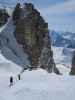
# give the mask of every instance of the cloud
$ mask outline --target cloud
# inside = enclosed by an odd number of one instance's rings
[[[50,6],[49,6],[46,8],[40,10],[45,19],[47,20],[49,24],[49,28],[52,29],[59,31],[70,31],[75,32],[75,0],[67,0],[67,1],[56,5]]]
[[[75,1],[74,0],[70,0],[66,2],[64,2],[62,3],[57,5],[49,6],[46,8],[41,9],[41,11],[45,12],[45,14],[59,14],[71,12],[75,11]]]

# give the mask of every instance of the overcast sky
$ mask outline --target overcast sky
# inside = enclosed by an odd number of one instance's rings
[[[42,16],[43,14],[44,19],[48,22],[49,26],[49,30],[50,29],[58,31],[64,31],[75,32],[75,0],[0,0],[0,4],[4,4],[2,5],[6,4],[9,5],[10,3],[10,5],[14,4],[12,5],[16,4],[17,1],[25,2],[25,1],[34,3],[35,7],[39,9],[41,13]]]

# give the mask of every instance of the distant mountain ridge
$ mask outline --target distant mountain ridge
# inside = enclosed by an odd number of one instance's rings
[[[60,32],[50,31],[50,35],[52,39],[52,43],[54,46],[61,47],[71,48],[75,48],[75,33],[69,32]]]

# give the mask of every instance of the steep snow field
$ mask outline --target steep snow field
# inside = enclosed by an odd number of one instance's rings
[[[0,46],[1,52],[4,57],[7,57],[5,58],[17,64],[25,67],[25,65],[29,64],[28,60],[28,56],[26,55],[22,49],[21,45],[18,44],[14,36],[14,29],[15,27],[13,25],[12,18],[9,18],[9,19],[6,25],[5,25],[1,28],[0,37]]]

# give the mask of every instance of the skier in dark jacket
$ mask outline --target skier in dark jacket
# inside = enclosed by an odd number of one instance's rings
[[[10,87],[13,86],[13,77],[11,75],[10,80]]]

